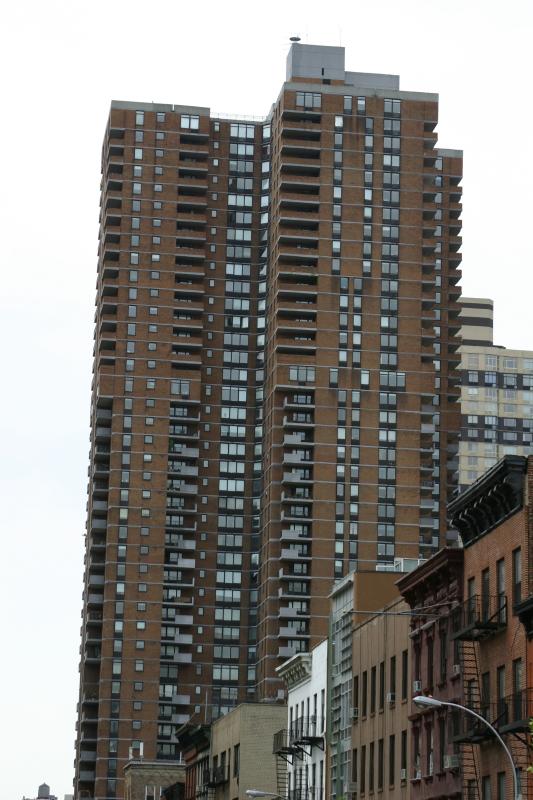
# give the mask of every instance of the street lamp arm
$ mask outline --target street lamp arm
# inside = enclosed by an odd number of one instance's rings
[[[521,795],[519,791],[517,773],[511,753],[504,741],[494,726],[489,723],[484,717],[471,709],[465,706],[455,703],[447,701],[439,701],[440,705],[459,709],[471,715],[477,719],[490,729],[497,739],[505,751],[509,761],[513,778],[515,800],[521,800]]]

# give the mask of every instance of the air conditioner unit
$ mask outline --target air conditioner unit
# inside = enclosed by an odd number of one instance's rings
[[[404,768],[400,770],[400,779],[403,781],[407,779],[407,770]]]
[[[355,707],[351,709],[351,716],[352,720],[358,720],[359,716],[359,709],[356,707]]]
[[[349,782],[347,785],[347,792],[352,794],[357,792],[357,782]]]
[[[416,770],[414,778],[416,780],[421,780],[421,770]]]
[[[421,692],[422,690],[422,683],[420,680],[416,680],[414,681],[413,682],[413,692]]]
[[[460,664],[453,664],[452,667],[452,675],[455,676],[460,675],[461,673],[461,669]]]
[[[459,757],[456,753],[451,755],[444,755],[444,768],[452,770],[459,768]]]
[[[386,698],[386,702],[390,704],[391,705],[395,703],[395,693],[393,692],[389,692],[391,693],[387,693]]]

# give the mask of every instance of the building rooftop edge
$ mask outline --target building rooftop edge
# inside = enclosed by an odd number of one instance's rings
[[[463,549],[459,547],[443,547],[436,554],[412,571],[402,576],[395,584],[402,595],[422,580],[443,567],[446,563],[459,564],[462,562],[464,554]]]

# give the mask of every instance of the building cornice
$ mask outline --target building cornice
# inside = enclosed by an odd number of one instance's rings
[[[527,458],[520,456],[506,456],[502,459],[448,505],[448,514],[451,525],[461,534],[463,546],[468,547],[475,541],[486,534],[522,508],[524,497],[524,475],[527,469]]]
[[[310,680],[312,672],[312,655],[309,653],[298,653],[285,662],[276,669],[277,675],[285,680],[290,691],[303,682]]]

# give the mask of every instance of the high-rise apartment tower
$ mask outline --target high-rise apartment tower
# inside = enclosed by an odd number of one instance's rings
[[[113,101],[103,146],[87,536],[76,775],[76,797],[122,797],[122,770],[130,750],[143,745],[145,758],[177,759],[176,726],[192,717],[200,723],[222,714],[242,699],[282,699],[284,690],[274,668],[291,654],[310,650],[327,632],[329,594],[334,580],[353,570],[389,570],[428,557],[438,549],[445,526],[445,503],[456,480],[459,419],[456,384],[462,153],[437,148],[438,97],[433,94],[400,91],[398,76],[345,72],[343,48],[293,44],[288,57],[287,80],[265,121],[212,117],[208,108]]]

